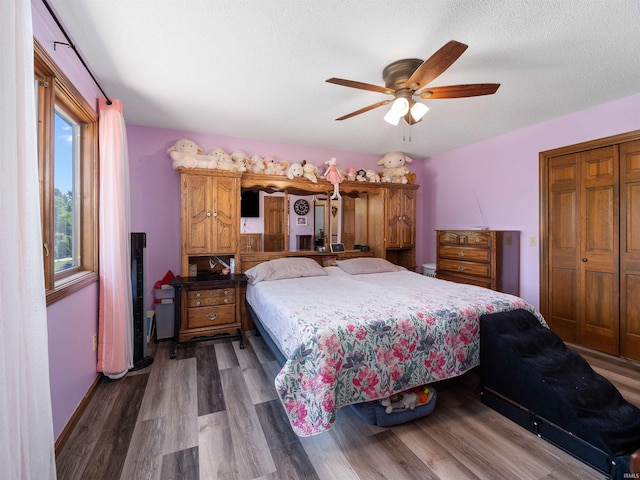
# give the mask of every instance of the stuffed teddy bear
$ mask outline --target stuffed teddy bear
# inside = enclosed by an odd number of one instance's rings
[[[401,393],[395,394],[380,400],[381,404],[386,407],[385,412],[390,415],[394,411],[407,410],[405,409],[415,410],[419,396],[417,393],[410,391],[406,391]]]
[[[311,183],[317,183],[318,168],[315,166],[306,162],[306,160],[302,160],[303,173],[303,177],[308,179]]]
[[[300,163],[295,162],[290,164],[286,172],[286,175],[289,180],[293,180],[295,178],[302,177],[304,173],[303,167],[301,163]]]
[[[276,169],[276,165],[277,163],[275,157],[271,156],[268,156],[264,157],[265,168],[264,173],[267,174],[271,175],[275,175]]]
[[[250,159],[250,162],[248,166],[248,169],[250,172],[255,174],[264,173],[266,166],[263,158],[257,155],[253,155]]]
[[[356,176],[355,180],[359,182],[367,182],[366,170],[364,169],[360,169],[356,171]]]
[[[176,169],[180,167],[193,168],[215,168],[215,159],[207,155],[203,155],[204,150],[191,140],[185,139],[179,139],[172,147],[167,150],[167,152],[172,159],[173,169]]]
[[[406,166],[405,168],[405,163],[411,163],[412,159],[401,152],[393,151],[386,154],[376,163],[379,165],[383,165],[384,167],[380,174],[383,182],[396,183],[408,183],[406,176],[410,172]]]
[[[356,179],[358,170],[354,167],[350,167],[345,171],[344,178],[348,181],[355,181]]]
[[[366,172],[366,177],[368,182],[374,183],[378,183],[381,181],[380,177],[378,173],[371,169],[367,169]]]

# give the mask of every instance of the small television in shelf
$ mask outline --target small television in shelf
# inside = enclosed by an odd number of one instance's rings
[[[241,217],[260,217],[259,196],[259,192],[250,190],[246,190],[241,192]]]

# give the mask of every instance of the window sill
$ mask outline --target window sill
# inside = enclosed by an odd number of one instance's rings
[[[84,271],[68,277],[58,283],[53,290],[47,290],[46,295],[46,302],[47,306],[72,294],[99,280],[99,276],[97,272],[89,271]]]

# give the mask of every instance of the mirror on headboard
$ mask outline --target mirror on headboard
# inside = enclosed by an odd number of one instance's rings
[[[240,239],[242,252],[329,251],[329,243],[343,243],[347,251],[361,245],[369,245],[373,247],[381,242],[382,228],[380,221],[383,209],[380,190],[365,186],[352,186],[345,191],[341,190],[341,199],[331,199],[331,191],[324,191],[320,184],[301,185],[295,181],[287,182],[285,177],[277,183],[274,179],[270,184],[259,184],[257,178],[243,185],[241,202],[250,201],[251,195],[244,192],[251,190],[258,193],[259,203],[258,216],[243,216],[241,220],[241,232]],[[254,211],[247,205],[240,209],[245,212]]]

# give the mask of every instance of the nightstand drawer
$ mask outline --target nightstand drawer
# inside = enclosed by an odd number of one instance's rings
[[[188,320],[187,328],[195,328],[231,324],[236,321],[235,312],[235,305],[222,305],[220,306],[211,307],[189,308],[188,311]]]
[[[490,263],[491,257],[491,253],[489,249],[462,247],[444,246],[440,248],[440,254],[441,258],[456,259],[473,262]]]
[[[476,263],[452,260],[442,259],[439,264],[438,268],[438,272],[442,271],[461,274],[490,278],[491,274],[490,264]]]
[[[226,289],[194,290],[188,291],[187,296],[187,305],[189,308],[193,307],[212,306],[216,305],[235,304],[235,288],[224,288]]]

